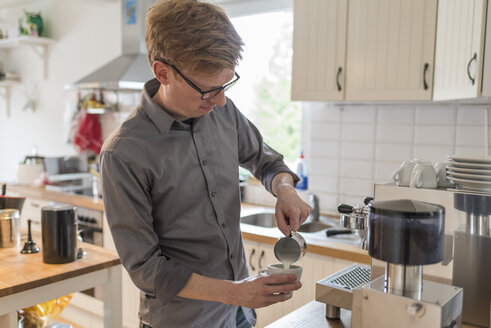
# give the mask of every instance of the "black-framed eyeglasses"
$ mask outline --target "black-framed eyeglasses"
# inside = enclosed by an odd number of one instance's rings
[[[222,90],[226,91],[232,87],[240,78],[240,77],[235,71],[235,79],[228,83],[220,87],[219,87],[204,91],[197,86],[180,72],[174,65],[168,63],[166,60],[162,59],[156,59],[159,61],[172,67],[184,80],[187,84],[201,94],[201,99],[203,100],[207,100],[212,98],[219,94]]]

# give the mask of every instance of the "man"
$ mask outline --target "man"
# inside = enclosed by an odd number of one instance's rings
[[[240,229],[240,204],[238,180],[238,165],[249,169],[277,199],[276,216],[279,229],[287,236],[290,228],[295,231],[310,213],[311,208],[297,196],[293,185],[299,180],[282,161],[282,156],[262,142],[262,136],[223,93],[240,78],[234,70],[241,55],[243,42],[222,10],[214,5],[196,0],[161,0],[148,11],[146,26],[146,44],[149,61],[156,78],[145,83],[140,105],[106,141],[101,154],[103,193],[108,222],[123,265],[137,287],[141,290],[140,311],[141,327],[250,327],[256,322],[253,309],[288,300],[301,285],[293,275],[259,276],[248,277]]]

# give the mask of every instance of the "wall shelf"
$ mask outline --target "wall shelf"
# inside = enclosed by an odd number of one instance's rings
[[[13,49],[26,46],[31,47],[40,58],[43,62],[44,72],[44,78],[47,79],[48,77],[48,66],[47,60],[48,46],[55,43],[55,40],[45,37],[19,36],[19,37],[0,39],[0,51],[9,51]],[[20,80],[2,80],[0,83],[0,98],[3,97],[6,103],[7,111],[7,117],[11,116],[10,115],[10,87],[20,84]]]
[[[44,77],[46,80],[48,76],[47,53],[47,47],[55,42],[54,40],[46,37],[20,36],[19,37],[0,39],[0,50],[7,50],[7,51],[23,46],[30,46],[42,60],[44,65]]]

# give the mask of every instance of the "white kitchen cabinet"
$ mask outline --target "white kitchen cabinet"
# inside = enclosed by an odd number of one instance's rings
[[[377,0],[349,0],[348,26],[346,100],[431,100],[432,94],[432,82],[434,58],[437,0]]]
[[[261,268],[265,268],[269,264],[278,262],[274,255],[274,247],[268,244],[255,242],[249,240],[243,239],[244,249],[249,270],[249,274],[252,275],[258,274],[258,273]]]
[[[292,75],[292,100],[344,100],[345,62],[348,0],[294,0],[293,58]]]
[[[320,280],[352,264],[353,262],[337,259],[307,252],[303,258],[294,265],[299,265],[303,268],[301,281],[303,287],[299,290],[294,292],[293,296],[290,300],[272,305],[267,307],[256,309],[257,315],[257,323],[256,327],[261,328],[275,321],[289,313],[315,299],[315,283]],[[274,247],[268,244],[250,241],[243,239],[246,258],[249,266],[250,275],[256,275],[260,266],[265,267],[270,264],[279,262],[274,255]]]
[[[442,100],[481,97],[482,73],[483,69],[487,4],[487,0],[440,0],[438,7],[438,19],[436,43],[434,87],[434,100]]]
[[[21,228],[27,228],[27,220],[30,219],[32,220],[31,230],[41,232],[41,209],[46,206],[53,205],[52,201],[40,199],[32,198],[28,197],[25,201],[22,209],[21,222]]]
[[[342,1],[302,0],[295,0],[293,52],[292,93],[292,100],[314,100],[387,101],[410,100],[431,100],[437,12],[437,0],[346,0]],[[336,92],[338,80],[342,90]]]

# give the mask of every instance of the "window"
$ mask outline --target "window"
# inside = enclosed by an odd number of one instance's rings
[[[292,11],[282,11],[238,17],[230,19],[245,43],[243,58],[236,70],[242,78],[227,94],[234,102],[244,115],[259,128],[266,143],[284,155],[287,163],[293,163],[300,153],[301,121],[301,108],[299,103],[291,102],[291,69],[292,47],[293,17]]]

